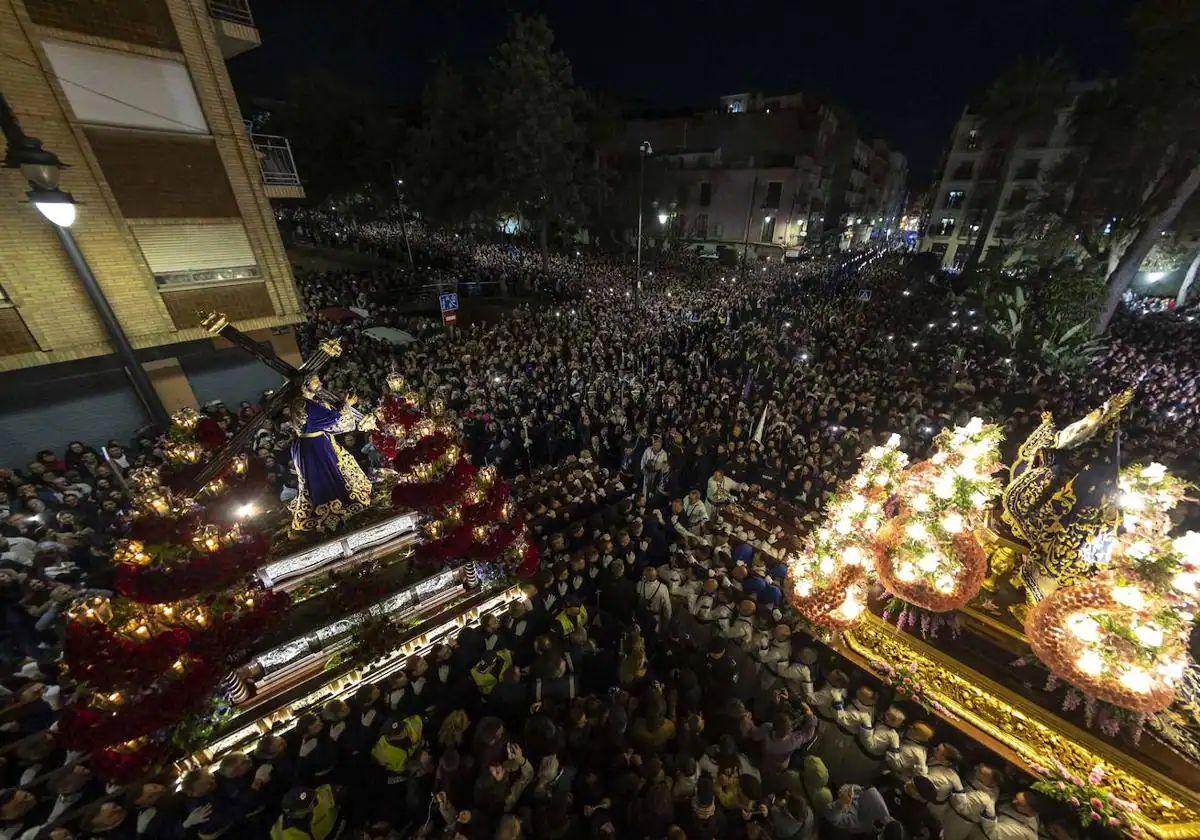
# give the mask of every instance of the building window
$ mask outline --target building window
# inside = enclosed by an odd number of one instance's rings
[[[963,148],[967,150],[975,150],[980,148],[980,135],[979,131],[974,129],[967,132],[963,139]]]
[[[55,41],[45,41],[44,48],[54,73],[60,80],[64,94],[78,121],[86,123],[191,133],[207,133],[208,129],[186,66],[180,62]]]
[[[950,236],[953,232],[956,222],[956,218],[947,216],[941,218],[939,222],[933,227],[933,236]]]
[[[1010,192],[1007,200],[1005,204],[1005,209],[1009,211],[1019,211],[1023,209],[1027,206],[1029,198],[1029,190],[1024,187],[1014,187]]]
[[[944,258],[948,247],[947,243],[936,243],[931,246],[930,251],[934,256],[938,258],[939,262]]]
[[[776,219],[775,215],[766,215],[763,220],[760,242],[772,242],[774,238]]]
[[[159,287],[189,284],[258,279],[262,274],[241,222],[223,223],[208,224],[170,224],[132,225],[134,236]]]
[[[973,163],[970,161],[964,161],[959,164],[951,176],[952,180],[971,180],[973,173]]]
[[[956,271],[961,271],[964,267],[972,247],[964,243],[959,245],[955,250],[951,267]]]
[[[700,182],[699,189],[699,205],[706,207],[711,205],[712,187],[711,182]]]
[[[743,103],[739,100],[734,100],[729,103],[728,107],[729,113],[738,113],[742,112],[743,108]]]
[[[708,232],[708,213],[701,213],[697,215],[695,229],[695,236],[698,238],[703,239],[707,238]]]
[[[779,207],[782,190],[782,182],[776,181],[770,181],[767,186],[766,196],[763,202],[763,208],[777,209]]]
[[[950,190],[947,195],[944,206],[947,209],[954,209],[962,207],[965,201],[965,192],[961,190]]]

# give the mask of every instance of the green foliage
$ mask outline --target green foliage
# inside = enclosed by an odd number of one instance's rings
[[[570,62],[562,52],[554,49],[554,35],[543,17],[515,16],[507,40],[499,46],[485,83],[489,137],[496,168],[498,194],[501,205],[537,222],[545,235],[550,222],[579,213],[582,208],[580,187],[585,135],[581,118],[589,108],[586,95],[574,85]]]
[[[225,725],[234,716],[234,708],[223,695],[214,695],[207,708],[189,715],[182,720],[175,729],[171,739],[173,747],[181,754],[187,755],[205,747],[218,735]]]

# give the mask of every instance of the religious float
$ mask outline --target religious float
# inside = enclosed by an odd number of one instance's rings
[[[864,454],[861,468],[831,499],[820,522],[792,541],[760,511],[745,514],[751,526],[773,530],[772,550],[790,565],[789,597],[816,634],[887,684],[1034,776],[1036,789],[1073,807],[1082,826],[1162,838],[1200,838],[1200,686],[1194,654],[1195,618],[1200,602],[1200,539],[1190,487],[1159,463],[1123,463],[1118,423],[1132,393],[1116,395],[1080,421],[1059,429],[1049,414],[1019,447],[1007,470],[1000,464],[1003,430],[978,419],[938,434],[930,458],[912,462],[894,438]]]
[[[477,468],[465,458],[451,418],[441,405],[418,406],[400,377],[389,377],[389,392],[370,413],[323,387],[318,372],[340,353],[336,342],[325,342],[301,368],[292,368],[215,315],[205,320],[210,330],[252,353],[288,379],[262,410],[228,438],[216,422],[188,410],[177,413],[162,445],[165,465],[130,474],[133,526],[114,551],[115,594],[83,598],[70,609],[65,652],[66,671],[77,686],[59,721],[60,736],[69,747],[87,753],[92,768],[113,781],[133,780],[169,762],[185,767],[207,765],[231,750],[249,750],[264,733],[285,731],[298,715],[403,668],[407,661],[523,597],[519,579],[535,570],[538,554],[513,516],[508,487],[491,468]],[[267,493],[263,465],[243,453],[266,419],[286,415],[293,429],[292,456],[298,479],[297,496],[285,507]],[[367,431],[384,464],[370,479],[333,436],[351,429]]]

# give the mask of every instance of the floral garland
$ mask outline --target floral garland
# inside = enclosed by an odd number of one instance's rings
[[[935,440],[936,454],[903,473],[896,495],[895,517],[879,530],[874,541],[874,569],[884,587],[894,596],[932,613],[950,612],[964,606],[977,595],[988,572],[986,555],[972,534],[983,525],[989,503],[1000,491],[999,483],[991,475],[999,468],[998,449],[1003,434],[1000,427],[975,417],[966,426],[943,430]]]
[[[1104,769],[1100,764],[1093,768],[1086,779],[1072,773],[1056,760],[1054,770],[1036,764],[1030,767],[1031,771],[1041,778],[1032,785],[1033,790],[1053,800],[1063,803],[1073,809],[1082,828],[1105,827],[1121,830],[1135,837],[1145,836],[1131,816],[1139,811],[1136,803],[1118,797],[1103,785]]]
[[[392,506],[398,510],[415,510],[428,513],[443,510],[453,504],[464,494],[476,473],[476,468],[464,459],[460,459],[445,476],[431,481],[396,484],[392,490]]]
[[[913,703],[919,706],[927,713],[935,713],[946,718],[955,717],[951,712],[925,690],[916,680],[917,669],[915,664],[910,662],[897,667],[881,660],[873,660],[870,664],[871,670],[875,672],[885,684],[891,688],[896,699]]]

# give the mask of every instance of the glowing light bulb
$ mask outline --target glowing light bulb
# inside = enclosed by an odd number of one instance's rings
[[[973,436],[981,432],[983,428],[983,420],[979,417],[976,416],[971,418],[967,425],[961,428],[963,432],[968,435]]]
[[[937,578],[935,582],[935,587],[942,593],[947,594],[953,591],[955,587],[955,581],[950,575],[944,574]]]
[[[1200,532],[1188,531],[1183,535],[1172,540],[1172,546],[1175,551],[1181,554],[1188,563],[1194,565],[1200,565]]]
[[[863,522],[862,529],[868,535],[873,534],[880,528],[880,522],[877,516],[868,516]]]
[[[865,604],[858,598],[857,593],[851,590],[846,595],[838,610],[843,621],[852,621],[858,617],[865,609]]]
[[[1173,587],[1182,594],[1189,595],[1196,594],[1200,586],[1200,575],[1192,572],[1181,572],[1174,575],[1171,582]]]
[[[900,435],[896,433],[892,433],[889,437],[886,442],[886,446],[889,448],[895,448],[899,446],[901,440]]]
[[[981,492],[977,491],[970,496],[970,502],[973,507],[981,508],[987,505],[989,500],[987,495]]]
[[[1139,610],[1143,608],[1145,604],[1145,600],[1141,591],[1136,586],[1116,586],[1111,589],[1111,594],[1114,600],[1120,604],[1134,610]]]
[[[808,580],[804,579],[798,581],[795,585],[795,590],[798,596],[804,598],[809,597],[812,592],[812,583]]]
[[[884,473],[880,473],[874,477],[873,482],[876,486],[883,487],[888,483],[889,479],[888,475]]]
[[[1152,547],[1146,540],[1140,540],[1130,545],[1126,550],[1127,555],[1135,559],[1144,559],[1151,553]]]
[[[947,533],[954,534],[960,533],[963,529],[963,518],[956,512],[952,511],[945,514],[940,521],[941,526]]]
[[[931,501],[927,493],[920,493],[913,498],[911,504],[914,510],[922,513],[926,512],[930,509]]]
[[[1143,495],[1133,491],[1122,493],[1120,500],[1121,507],[1125,510],[1137,512],[1145,509],[1145,499]]]
[[[853,529],[853,522],[848,518],[840,518],[834,522],[834,529],[838,534],[845,535],[849,534]]]
[[[860,495],[854,495],[847,504],[847,509],[853,514],[861,513],[866,509],[867,503],[866,498]]]
[[[903,582],[911,582],[917,578],[917,571],[911,562],[903,562],[896,570],[896,578]]]
[[[859,566],[865,564],[866,556],[862,549],[857,546],[849,546],[843,551],[842,556],[843,562],[849,565]]]
[[[1168,682],[1176,682],[1182,678],[1186,670],[1186,661],[1182,659],[1174,659],[1161,664],[1158,669],[1160,675]]]
[[[932,464],[937,465],[943,464],[947,459],[947,454],[939,451],[932,456],[930,460]]]
[[[1164,640],[1164,633],[1161,627],[1154,624],[1141,624],[1134,628],[1133,632],[1135,637],[1142,644],[1150,648],[1157,648],[1161,646]]]
[[[940,558],[936,553],[930,552],[923,555],[917,562],[917,567],[922,571],[928,573],[932,573],[936,571],[940,564]]]
[[[920,522],[910,522],[905,528],[906,536],[915,541],[922,541],[928,538],[928,532],[924,524]]]
[[[1102,657],[1095,651],[1090,650],[1081,654],[1076,661],[1076,667],[1083,673],[1090,676],[1096,676],[1104,671],[1105,665]]]
[[[1163,464],[1157,462],[1154,462],[1142,468],[1140,472],[1141,476],[1146,479],[1149,484],[1157,484],[1165,477],[1167,470]]]
[[[1067,629],[1078,639],[1085,642],[1096,642],[1100,637],[1101,628],[1099,624],[1087,614],[1081,613],[1076,613],[1067,619]]]
[[[826,555],[822,557],[818,565],[819,570],[822,574],[827,575],[831,574],[835,568],[835,562],[831,556]]]
[[[955,475],[951,472],[945,472],[933,483],[933,493],[940,499],[948,499],[954,494],[954,483]]]
[[[1153,688],[1153,679],[1150,673],[1138,666],[1133,666],[1126,669],[1122,674],[1120,679],[1121,684],[1132,691],[1140,693],[1147,693]]]

